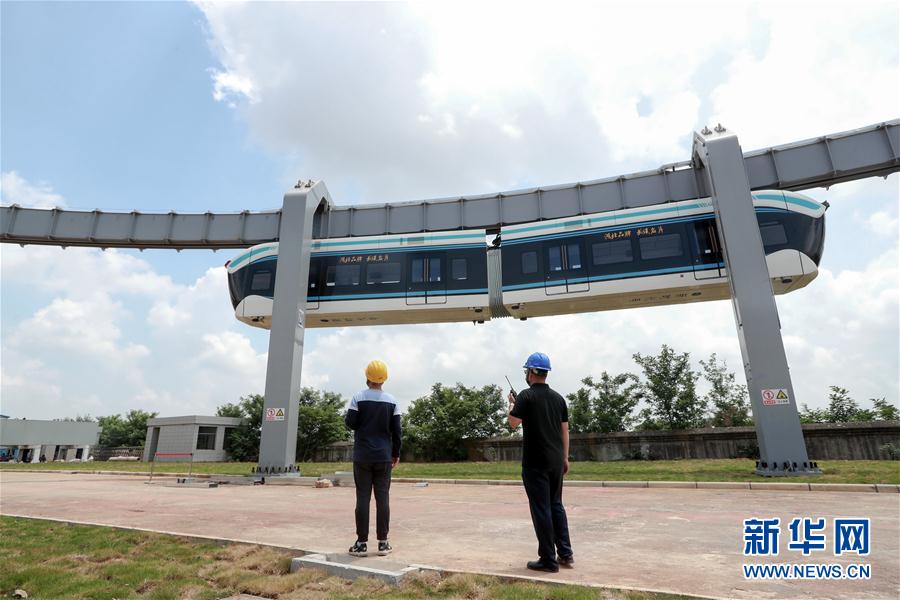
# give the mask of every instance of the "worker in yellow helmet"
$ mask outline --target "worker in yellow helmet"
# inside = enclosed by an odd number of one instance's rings
[[[345,418],[346,426],[354,431],[353,467],[357,499],[355,513],[357,540],[348,552],[354,556],[368,556],[369,509],[373,488],[376,502],[376,524],[378,544],[378,555],[386,555],[393,551],[388,540],[390,515],[389,496],[392,469],[399,463],[401,444],[401,429],[400,412],[395,398],[381,388],[388,377],[387,365],[379,360],[372,360],[365,369],[366,388],[353,396]]]

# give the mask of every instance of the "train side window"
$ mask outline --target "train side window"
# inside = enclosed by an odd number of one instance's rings
[[[309,271],[309,280],[308,285],[309,289],[316,289],[318,282],[318,265],[311,265]]]
[[[333,265],[328,267],[326,274],[326,287],[345,286],[354,286],[359,285],[360,277],[360,265]]]
[[[579,244],[566,244],[566,255],[567,269],[579,269],[582,267],[580,255],[580,248]]]
[[[769,222],[760,224],[760,229],[764,246],[776,246],[786,244],[788,242],[785,230],[782,224],[778,222]]]
[[[618,240],[614,241],[594,243],[592,246],[593,264],[598,265],[614,264],[633,261],[633,255],[632,246],[630,240]]]
[[[563,271],[562,256],[562,248],[559,246],[552,246],[548,248],[548,261],[549,271],[554,272]]]
[[[389,262],[387,263],[371,263],[367,264],[366,273],[366,281],[367,285],[395,284],[400,282],[401,278],[401,263],[397,262]]]
[[[464,258],[457,258],[452,260],[451,265],[451,278],[455,281],[462,281],[467,279],[467,260]]]
[[[536,273],[538,269],[537,253],[535,251],[523,252],[521,258],[521,266],[523,274],[527,274]]]
[[[442,282],[441,267],[441,258],[430,258],[428,266],[428,282]]]
[[[683,252],[681,237],[680,233],[672,233],[639,238],[640,246],[640,255],[643,260],[649,260],[682,256]]]
[[[414,283],[423,283],[425,278],[424,272],[425,258],[415,258],[411,260],[411,281]]]
[[[254,273],[251,282],[251,292],[264,291],[269,290],[272,280],[272,272],[268,270],[261,270]]]

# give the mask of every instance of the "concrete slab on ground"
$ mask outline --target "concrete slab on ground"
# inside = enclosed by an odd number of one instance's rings
[[[564,493],[577,568],[541,578],[557,581],[623,588],[656,590],[723,598],[897,598],[900,587],[900,494],[733,489],[570,487]],[[0,471],[0,514],[30,516],[270,544],[324,555],[344,554],[355,538],[353,518],[355,493],[352,487],[315,488],[304,486],[221,486],[215,489],[146,486],[139,478]],[[431,565],[448,570],[528,577],[524,562],[535,558],[536,546],[524,490],[519,486],[492,485],[419,487],[395,482],[391,491],[393,563]],[[788,524],[793,517],[826,517],[830,524],[835,517],[868,517],[872,519],[872,553],[863,559],[815,552],[809,558],[788,549]],[[873,577],[868,581],[751,581],[743,579],[742,563],[788,563],[849,564],[870,563]],[[781,517],[781,555],[766,559],[744,560],[742,520],[755,517]]]
[[[294,572],[302,568],[320,569],[332,575],[352,580],[364,577],[374,578],[393,585],[398,585],[408,574],[421,571],[419,567],[410,566],[404,563],[393,561],[379,557],[356,557],[341,553],[333,554],[310,554],[292,559],[290,571]]]

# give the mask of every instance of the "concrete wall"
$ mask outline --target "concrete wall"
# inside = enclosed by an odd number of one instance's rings
[[[98,423],[82,422],[35,420],[12,419],[2,418],[0,422],[0,446],[70,445],[75,446],[91,446],[98,444],[100,429]]]
[[[709,459],[751,457],[758,453],[755,429],[751,427],[701,429],[680,431],[626,432],[603,434],[572,434],[570,441],[570,456],[576,460],[614,461],[640,458],[647,459]],[[881,448],[888,443],[900,448],[900,421],[882,422],[802,425],[809,457],[813,460],[875,460],[890,458]],[[521,440],[505,438],[475,441],[466,445],[470,460],[521,460]]]
[[[757,450],[756,434],[754,427],[736,427],[673,431],[643,432],[625,432],[606,434],[572,434],[570,441],[570,456],[575,460],[611,461],[641,458],[645,459],[724,458],[752,457]],[[900,421],[881,421],[883,422],[802,425],[809,456],[813,460],[876,460],[891,458],[880,448],[889,443],[900,449]],[[469,459],[475,461],[521,461],[521,438],[494,438],[485,440],[474,440],[466,444]],[[314,460],[321,461],[346,462],[352,461],[353,442],[338,442],[316,453]]]

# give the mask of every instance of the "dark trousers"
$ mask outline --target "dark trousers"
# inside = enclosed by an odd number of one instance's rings
[[[372,492],[374,488],[376,507],[376,527],[378,540],[388,540],[390,518],[389,495],[392,467],[390,462],[376,463],[367,463],[353,462],[353,468],[356,491],[356,502],[355,517],[358,542],[367,542],[369,533],[369,511]]]
[[[557,552],[560,557],[569,557],[573,555],[569,535],[567,517],[562,501],[563,472],[561,464],[559,468],[550,469],[522,468],[522,477],[530,508],[532,520],[538,543],[538,556],[544,563],[557,564]]]

